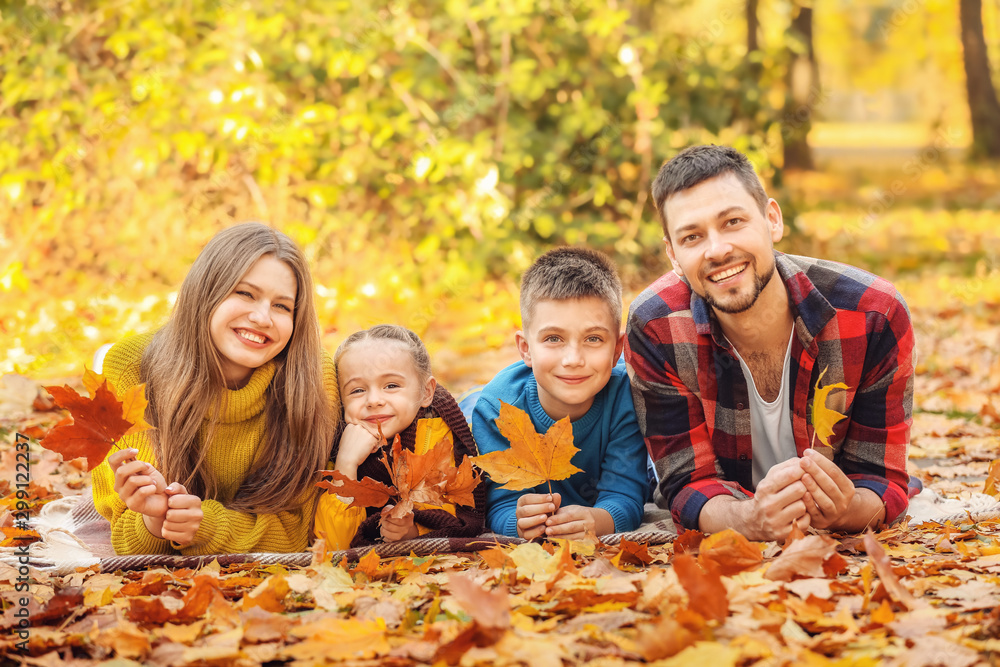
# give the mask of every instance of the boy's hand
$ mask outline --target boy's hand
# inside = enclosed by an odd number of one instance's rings
[[[561,495],[557,493],[551,494],[524,494],[519,497],[516,511],[518,535],[524,539],[529,540],[542,536],[546,533],[546,520],[560,509]]]
[[[167,497],[164,492],[166,485],[162,474],[147,462],[134,459],[139,450],[130,448],[115,452],[108,459],[108,463],[115,476],[114,489],[128,508],[152,519],[162,520],[167,510]]]
[[[201,499],[197,496],[189,494],[183,485],[175,482],[165,489],[168,497],[168,506],[161,530],[162,537],[184,546],[192,542],[203,518],[203,512],[201,508]]]
[[[357,469],[364,460],[379,449],[380,442],[376,434],[369,430],[366,426],[356,423],[348,423],[345,428],[339,443],[335,465],[335,469],[351,479],[357,479]]]
[[[545,524],[545,536],[551,538],[558,538],[574,540],[580,540],[614,532],[614,520],[606,510],[575,505],[570,505],[559,509],[555,514],[548,518]]]
[[[418,530],[414,522],[414,515],[412,511],[400,519],[394,519],[388,516],[389,512],[395,505],[387,505],[382,509],[381,514],[380,528],[382,537],[384,542],[392,542],[416,538],[418,535]]]

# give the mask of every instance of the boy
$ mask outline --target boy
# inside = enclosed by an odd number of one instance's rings
[[[558,420],[568,416],[572,422],[574,445],[580,449],[571,463],[582,470],[565,480],[553,481],[551,496],[546,484],[527,491],[505,491],[492,481],[487,481],[487,525],[493,532],[530,539],[542,537],[574,539],[636,529],[641,521],[646,490],[646,451],[633,406],[625,364],[616,365],[623,350],[621,284],[612,262],[601,253],[588,249],[563,247],[544,253],[522,277],[520,302],[523,330],[515,333],[515,340],[522,360],[504,369],[485,387],[473,410],[472,431],[482,454],[510,447],[496,425],[501,400],[528,413],[538,433],[544,433]]]

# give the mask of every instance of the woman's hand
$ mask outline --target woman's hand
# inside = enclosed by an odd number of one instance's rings
[[[340,440],[335,465],[335,469],[351,479],[357,479],[357,469],[366,458],[379,449],[381,442],[377,436],[364,425],[353,423],[348,423],[345,428]]]
[[[161,473],[148,462],[134,459],[139,451],[131,448],[115,452],[108,459],[108,463],[115,476],[114,488],[128,509],[138,512],[151,519],[162,520],[166,514],[168,506],[165,481]]]
[[[381,514],[380,528],[382,537],[384,542],[393,542],[416,538],[419,532],[414,522],[414,515],[412,511],[400,519],[394,519],[387,515],[393,509],[394,505],[387,505],[382,509]]]
[[[162,537],[184,546],[192,542],[203,518],[203,511],[201,507],[201,499],[197,496],[188,493],[183,485],[175,482],[165,489],[168,497],[168,507],[161,529]]]

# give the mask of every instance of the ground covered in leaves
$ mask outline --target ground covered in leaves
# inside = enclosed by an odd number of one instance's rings
[[[310,567],[298,569],[252,564],[224,567],[214,562],[199,569],[101,573],[91,569],[57,577],[33,568],[25,581],[14,567],[0,565],[0,652],[5,663],[38,665],[89,664],[113,658],[117,664],[188,665],[319,664],[346,660],[358,664],[624,665],[633,663],[727,665],[844,664],[949,665],[997,664],[1000,646],[1000,522],[963,520],[944,525],[896,526],[873,536],[805,535],[787,544],[750,543],[733,532],[708,538],[689,532],[669,545],[533,543],[472,553],[381,559],[372,554],[357,562],[325,562],[318,556]],[[982,490],[1000,445],[1000,309],[982,306],[947,311],[915,307],[919,357],[911,464],[913,471],[946,498],[963,498]],[[14,470],[14,431],[38,438],[62,418],[42,400],[26,406],[7,378],[0,390],[0,426],[5,432],[0,458],[4,470]],[[80,493],[89,482],[81,466],[33,446],[31,512],[57,497]],[[13,481],[0,480],[5,547],[33,539],[12,527]],[[25,608],[30,622],[25,646],[15,631]]]

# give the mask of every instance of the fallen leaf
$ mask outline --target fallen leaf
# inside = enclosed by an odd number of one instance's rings
[[[459,604],[472,618],[478,624],[486,628],[505,629],[510,627],[510,606],[508,593],[505,585],[493,590],[485,589],[466,574],[454,574],[448,578],[448,587],[453,596]]]
[[[217,598],[224,598],[219,588],[218,578],[207,575],[196,575],[193,580],[193,584],[182,599],[182,608],[175,613],[175,620],[179,622],[187,622],[195,620],[204,615],[213,601]]]
[[[893,571],[889,558],[870,530],[865,533],[863,541],[865,549],[874,568],[887,593],[895,600],[911,611],[927,605],[923,602],[917,599],[903,585]]]
[[[830,447],[829,439],[834,435],[834,426],[847,416],[826,406],[829,394],[836,389],[849,390],[848,386],[843,383],[834,383],[821,388],[820,383],[828,368],[822,371],[817,379],[812,407],[812,421],[814,429],[814,438],[819,440],[820,444]]]
[[[136,623],[140,623],[148,625],[163,625],[174,618],[174,614],[164,606],[162,600],[158,597],[134,597],[129,600],[129,606],[127,614],[128,620]]]
[[[650,564],[653,560],[648,551],[648,545],[645,543],[639,543],[623,538],[619,544],[619,552],[611,562],[616,566],[622,561],[635,565],[641,566]]]
[[[698,560],[702,567],[706,567],[707,561],[712,561],[717,565],[724,576],[731,576],[743,571],[751,569],[761,564],[763,559],[761,549],[741,534],[730,528],[705,538],[700,544]]]
[[[279,573],[267,578],[252,591],[243,597],[242,608],[245,611],[257,606],[269,612],[285,612],[283,601],[288,594],[290,589],[285,577]]]
[[[366,575],[369,581],[374,581],[379,568],[380,557],[374,549],[370,549],[363,557],[359,559],[357,567],[351,570],[352,573],[362,573]]]
[[[830,577],[842,570],[847,565],[846,561],[837,551],[838,544],[836,540],[824,535],[809,535],[793,542],[772,562],[764,575],[766,579],[777,581],[790,581],[795,578]]]
[[[61,619],[82,608],[84,599],[83,590],[77,587],[62,590],[55,594],[40,611],[30,617],[32,624],[37,625]]]
[[[729,611],[727,591],[721,580],[721,573],[718,566],[711,560],[706,561],[706,566],[703,570],[694,557],[689,554],[680,554],[673,559],[672,563],[679,580],[689,597],[688,607],[708,620],[724,621]]]
[[[41,539],[39,533],[32,529],[24,529],[14,526],[10,527],[4,527],[0,528],[3,538],[0,542],[0,547],[19,547],[26,546]]]
[[[686,553],[697,554],[700,548],[701,542],[705,539],[706,535],[700,531],[694,530],[682,529],[673,543],[674,553],[677,554]]]
[[[872,611],[870,615],[871,621],[883,625],[887,625],[895,620],[895,615],[890,604],[885,600],[883,600],[879,607]]]
[[[696,642],[699,637],[672,618],[663,618],[655,625],[646,625],[640,630],[637,640],[638,653],[648,661],[654,661],[673,656]]]
[[[989,465],[987,477],[984,484],[984,493],[994,497],[1000,497],[1000,459],[994,459]]]
[[[508,449],[493,452],[473,458],[474,463],[489,474],[492,480],[508,490],[521,490],[535,487],[551,481],[565,479],[582,470],[571,464],[572,457],[580,450],[573,445],[572,426],[568,417],[555,422],[543,437],[537,433],[529,415],[522,410],[501,401],[500,415],[495,421],[501,433],[511,443]]]

